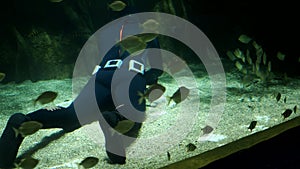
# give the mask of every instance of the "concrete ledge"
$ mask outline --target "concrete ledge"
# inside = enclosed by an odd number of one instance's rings
[[[268,140],[284,132],[295,127],[300,126],[300,116],[290,120],[282,123],[273,127],[253,134],[222,146],[190,158],[177,162],[167,166],[163,167],[163,169],[177,169],[190,168],[188,169],[196,168],[200,168],[205,166],[217,160],[225,157],[235,153],[241,150],[249,148],[257,144],[266,140]]]

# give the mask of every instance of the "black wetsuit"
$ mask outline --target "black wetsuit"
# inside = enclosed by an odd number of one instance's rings
[[[130,142],[123,143],[120,133],[112,133],[109,126],[105,125],[108,123],[111,127],[115,127],[119,121],[126,119],[126,113],[130,115],[137,116],[142,120],[146,107],[143,101],[140,105],[138,101],[141,97],[136,93],[145,91],[146,85],[156,83],[159,76],[161,75],[162,71],[158,69],[150,69],[143,74],[128,70],[127,68],[129,59],[127,51],[120,54],[120,46],[115,46],[104,56],[100,66],[103,67],[110,59],[119,59],[124,61],[120,69],[118,68],[100,68],[97,73],[93,75],[91,79],[86,86],[93,83],[95,84],[95,91],[90,91],[88,87],[83,89],[74,101],[69,107],[51,111],[44,109],[38,110],[25,115],[21,113],[16,113],[10,117],[6,126],[0,139],[0,168],[8,168],[13,166],[19,147],[24,138],[19,135],[16,138],[13,128],[18,128],[23,122],[30,121],[37,121],[43,124],[43,129],[52,128],[61,128],[67,132],[71,132],[85,124],[90,123],[94,121],[98,121],[105,135],[105,143],[107,155],[112,163],[124,164],[126,159],[125,148],[130,145]],[[90,102],[83,97],[90,94],[87,92],[95,92],[97,104],[103,116],[89,112],[91,114],[86,114],[87,118],[82,122],[80,122],[74,104],[77,100],[81,105]],[[116,107],[120,105],[115,105],[113,97],[114,98],[128,99],[123,94],[118,91],[124,91],[128,93],[131,104],[130,106],[136,110],[136,112],[125,112],[125,116],[120,114],[120,111],[116,111]],[[141,128],[142,122],[135,122],[134,126],[125,135],[135,138],[137,137],[139,129]],[[116,71],[116,69],[121,72],[124,78],[118,79],[117,86],[111,85],[113,75]],[[147,43],[147,48],[159,48],[159,44],[156,38],[155,40]],[[151,63],[159,67],[161,57],[160,56],[151,61],[147,58],[152,67]],[[121,154],[115,154],[109,151],[113,149],[121,150]],[[135,60],[144,64],[143,59],[132,57]],[[123,83],[125,85],[129,83],[129,88],[123,87]],[[127,76],[134,77],[131,79],[127,79]],[[127,62],[123,60],[127,57]]]

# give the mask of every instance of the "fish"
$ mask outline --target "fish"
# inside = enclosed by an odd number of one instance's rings
[[[23,159],[22,159],[19,164],[16,164],[16,168],[28,169],[32,169],[36,167],[39,162],[39,160],[31,157],[27,157]]]
[[[261,63],[264,52],[262,48],[260,48],[256,50],[257,62],[260,64]]]
[[[297,111],[297,105],[295,105],[293,109],[295,114]]]
[[[263,54],[263,64],[266,65],[267,63],[267,56],[265,52]]]
[[[238,48],[234,51],[234,55],[238,58],[241,59],[245,64],[245,57],[242,51]]]
[[[243,75],[242,82],[242,83],[244,87],[248,87],[254,83],[255,77],[252,75],[245,75],[244,77]]]
[[[268,62],[268,67],[267,68],[268,72],[271,72],[271,66],[272,68],[271,63],[271,61]]]
[[[249,126],[248,128],[252,133],[252,130],[256,127],[257,121],[252,121]]]
[[[281,93],[278,93],[276,97],[276,101],[278,102],[279,101],[281,97]]]
[[[286,103],[286,99],[287,99],[285,96],[283,102]]]
[[[145,21],[141,26],[142,27],[144,31],[155,31],[155,33],[158,29],[160,25],[160,23],[154,19],[149,19]]]
[[[212,132],[213,131],[213,127],[209,126],[210,125],[206,125],[205,127],[201,129],[203,132],[203,134],[208,134]]]
[[[113,11],[117,11],[117,12],[121,11],[127,6],[124,2],[120,1],[115,1],[108,5],[108,7]]]
[[[86,157],[85,159],[81,161],[78,165],[79,165],[79,167],[81,166],[86,169],[88,168],[92,168],[93,167],[99,162],[99,158],[95,157]]]
[[[0,82],[5,78],[6,74],[1,72],[0,73]]]
[[[235,61],[236,59],[235,55],[230,51],[227,51],[226,54],[229,58],[231,61]]]
[[[138,92],[138,95],[140,96],[140,100],[139,98],[138,102],[140,104],[144,101],[142,100],[149,99],[147,100],[151,103],[161,97],[164,93],[166,89],[165,87],[160,84],[157,83],[152,85],[149,88],[148,87],[144,93]]]
[[[282,115],[284,118],[284,119],[288,117],[292,114],[293,111],[290,109],[286,109],[282,114]]]
[[[187,88],[183,86],[181,86],[181,87],[177,89],[177,90],[171,97],[167,97],[168,101],[167,105],[169,105],[172,99],[176,104],[177,104],[181,102],[186,99],[189,94],[189,91],[191,91]]]
[[[119,121],[116,127],[114,127],[114,131],[115,130],[120,133],[122,134],[126,133],[134,126],[135,122],[130,120],[121,120],[123,121]]]
[[[146,42],[150,42],[159,36],[157,35],[159,34],[152,33],[145,33],[143,34],[137,35],[143,42],[148,43]]]
[[[136,53],[134,52],[140,51],[146,48],[147,45],[140,37],[136,36],[130,36],[128,37],[123,40],[119,42],[119,44],[124,52],[125,51],[126,51],[130,53],[131,54]]]
[[[163,63],[163,65],[164,71],[172,75],[178,72],[179,72],[184,69],[187,64],[185,63],[186,62],[179,59],[174,58],[176,59],[171,59],[166,62],[168,63]]]
[[[37,97],[34,101],[34,104],[35,106],[38,101],[40,104],[46,104],[54,101],[55,99],[58,95],[58,93],[56,92],[51,91],[48,91],[44,92]]]
[[[49,0],[50,2],[57,3],[64,1],[62,0]]]
[[[243,65],[238,61],[236,61],[235,65],[240,72],[243,68]]]
[[[167,153],[167,157],[169,162],[171,160],[171,156],[168,150]]]
[[[190,144],[186,145],[186,150],[187,152],[194,151],[197,147],[192,143],[188,143]]]
[[[252,66],[252,60],[250,54],[250,52],[247,48],[246,53],[246,59],[250,66],[251,64]]]
[[[246,35],[243,34],[239,36],[238,40],[243,43],[247,44],[253,39],[251,38]]]
[[[258,42],[254,41],[252,43],[253,47],[257,50],[261,48],[261,46],[256,43]]]
[[[23,122],[18,129],[17,129],[13,127],[13,129],[15,133],[15,137],[17,137],[20,133],[22,137],[26,137],[26,136],[34,134],[36,132],[43,127],[43,124],[39,122],[35,121],[26,121],[28,122]]]
[[[281,53],[282,52],[277,52],[277,58],[282,61],[285,59],[285,54]]]

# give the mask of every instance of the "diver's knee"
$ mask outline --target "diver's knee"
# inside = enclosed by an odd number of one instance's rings
[[[73,125],[70,125],[63,127],[64,132],[68,133],[71,132],[72,132],[77,129],[81,127],[81,124],[79,123],[77,123]]]
[[[25,115],[21,113],[16,113],[12,115],[11,115],[8,121],[8,124],[13,125],[13,126],[22,124],[24,122],[29,120],[29,118]]]

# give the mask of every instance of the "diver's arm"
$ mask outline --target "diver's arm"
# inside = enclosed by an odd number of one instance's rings
[[[148,55],[148,61],[151,68],[147,71],[146,71],[144,75],[146,80],[147,85],[149,85],[157,83],[159,76],[163,73],[162,58],[161,53],[162,52],[158,51],[154,54],[152,53]],[[155,48],[160,49],[160,46],[157,38],[148,43],[147,48]]]

